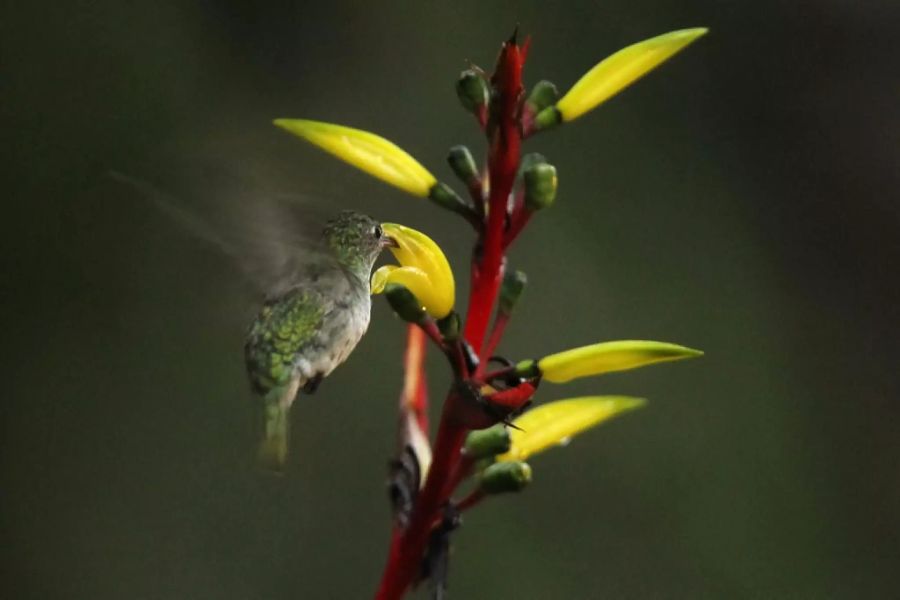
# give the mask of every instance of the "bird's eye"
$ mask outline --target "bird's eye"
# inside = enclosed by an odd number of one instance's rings
[[[383,235],[383,231],[381,226],[380,225],[376,225],[373,230],[374,237],[379,240]]]

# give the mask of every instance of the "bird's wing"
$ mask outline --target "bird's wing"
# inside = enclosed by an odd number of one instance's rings
[[[145,180],[111,170],[110,177],[150,201],[154,206],[189,233],[211,245],[231,258],[258,292],[269,297],[273,289],[284,288],[285,281],[293,281],[311,266],[330,260],[320,242],[324,217],[309,198],[294,194],[278,194],[252,189],[243,183],[227,182],[227,177],[203,178],[175,182],[176,192],[167,192]]]
[[[308,286],[298,286],[279,297],[266,302],[248,331],[245,347],[245,356],[249,375],[256,391],[264,394],[276,387],[284,385],[292,378],[297,357],[314,343],[324,321],[333,309],[334,299]],[[300,385],[306,382],[302,379]]]

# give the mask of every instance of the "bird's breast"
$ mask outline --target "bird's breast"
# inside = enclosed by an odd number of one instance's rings
[[[371,310],[371,301],[369,295],[338,300],[320,333],[321,341],[319,346],[322,350],[319,356],[315,357],[311,366],[312,373],[321,373],[326,376],[335,368],[346,360],[359,342],[369,325]]]

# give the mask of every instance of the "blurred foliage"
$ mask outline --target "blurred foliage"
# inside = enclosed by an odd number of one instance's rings
[[[651,398],[649,407],[545,456],[529,490],[514,502],[497,499],[469,516],[456,538],[450,592],[458,598],[639,597],[882,597],[897,589],[900,525],[897,336],[900,308],[896,143],[899,132],[896,46],[900,9],[895,2],[642,2],[405,4],[250,2],[6,3],[0,23],[0,105],[6,214],[0,219],[6,384],[0,442],[0,531],[6,598],[359,598],[372,594],[382,565],[390,522],[383,481],[393,442],[404,328],[377,302],[370,331],[350,361],[294,416],[295,445],[286,477],[264,478],[252,468],[253,416],[240,348],[253,303],[231,262],[178,227],[134,191],[106,177],[109,168],[149,179],[207,216],[258,194],[299,194],[319,211],[353,208],[425,231],[445,250],[453,266],[466,264],[470,240],[429,207],[297,143],[269,124],[278,115],[302,116],[377,131],[415,156],[441,180],[451,176],[442,159],[450,146],[478,141],[452,89],[466,58],[487,67],[517,21],[534,39],[525,78],[530,85],[550,75],[562,90],[609,53],[661,31],[703,24],[711,29],[702,42],[570,127],[540,135],[540,151],[562,171],[556,204],[527,232],[511,258],[531,279],[502,351],[520,359],[601,339],[670,338],[707,351],[704,360],[630,373],[569,385],[566,393],[627,393]],[[436,395],[447,385],[439,361],[430,380]]]

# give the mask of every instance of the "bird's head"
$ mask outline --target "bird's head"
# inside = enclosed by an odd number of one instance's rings
[[[324,241],[329,249],[341,265],[359,274],[362,278],[367,279],[376,260],[383,248],[390,246],[396,246],[397,242],[385,234],[379,222],[366,215],[353,211],[342,211],[339,215],[327,222],[324,231]]]

